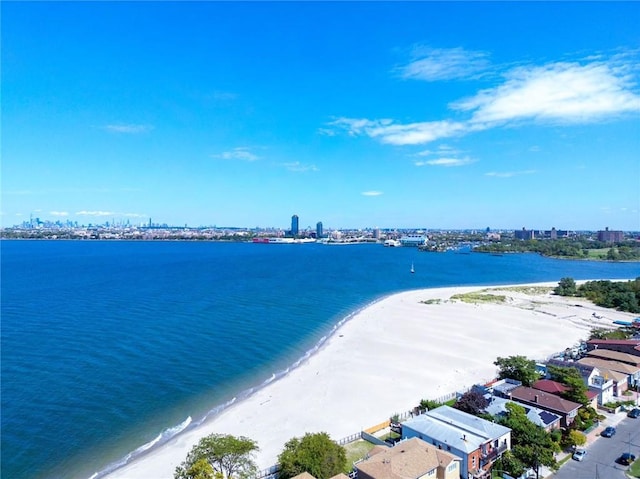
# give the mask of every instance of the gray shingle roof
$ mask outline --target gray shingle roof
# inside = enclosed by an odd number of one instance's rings
[[[425,436],[446,444],[460,451],[470,453],[476,450],[489,441],[496,439],[510,432],[509,428],[491,422],[447,406],[441,406],[426,413],[409,419],[403,422],[403,426],[406,426]]]
[[[561,416],[544,410],[542,409],[527,405],[517,404],[525,409],[527,417],[530,421],[545,428],[557,421],[560,421]],[[490,402],[485,411],[493,416],[504,415],[507,413],[506,404],[515,402],[504,398],[493,396],[489,398]]]

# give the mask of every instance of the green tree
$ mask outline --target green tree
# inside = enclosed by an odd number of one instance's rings
[[[216,474],[213,468],[205,458],[201,458],[186,468],[181,469],[182,465],[176,469],[176,473],[175,477],[181,479],[222,479],[222,475],[220,473]]]
[[[589,402],[586,394],[588,389],[578,369],[574,367],[564,367],[549,365],[548,368],[548,372],[552,379],[563,384],[569,388],[569,390],[561,394],[563,398],[587,406]]]
[[[576,284],[574,278],[566,277],[561,279],[558,285],[554,290],[554,294],[562,296],[575,296],[577,291]]]
[[[478,391],[470,390],[462,395],[452,407],[476,416],[483,412],[488,405],[487,399]]]
[[[499,379],[503,379],[508,378],[518,380],[525,386],[529,386],[539,378],[539,375],[536,370],[536,364],[534,360],[530,360],[523,356],[516,356],[518,355],[505,358],[499,356],[494,363],[499,369]]]
[[[326,432],[312,434],[308,433],[301,438],[293,438],[288,441],[278,459],[280,470],[279,479],[288,479],[306,471],[318,479],[328,479],[342,472],[346,465],[346,453],[343,447],[332,441]]]
[[[506,450],[502,455],[496,462],[492,470],[495,471],[497,470],[506,472],[513,477],[518,477],[524,473],[525,467],[521,461],[514,455],[512,451]],[[502,478],[502,475],[498,476]]]
[[[174,479],[215,479],[219,477],[225,477],[229,479],[243,479],[255,476],[257,468],[253,458],[255,452],[259,449],[256,442],[243,436],[237,437],[230,435],[212,434],[202,438],[191,450],[181,465],[177,467],[174,475]]]
[[[542,427],[533,423],[527,418],[525,408],[514,403],[507,403],[506,407],[508,412],[506,416],[499,419],[497,422],[512,429],[512,452],[515,458],[526,467],[533,467],[537,471],[540,465],[544,465],[553,468],[557,468],[557,463],[555,459],[554,453],[559,451],[559,445],[553,441],[551,434],[546,432]]]
[[[586,442],[586,436],[581,432],[576,430],[572,430],[568,433],[567,437],[569,445],[573,447],[579,446],[583,446]]]
[[[443,405],[443,403],[438,402],[434,400],[422,399],[419,404],[419,408],[422,409],[430,410],[434,409]]]

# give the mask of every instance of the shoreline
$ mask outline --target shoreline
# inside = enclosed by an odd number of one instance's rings
[[[259,469],[265,469],[275,464],[285,442],[308,432],[327,432],[336,441],[413,408],[422,399],[434,399],[491,379],[495,376],[494,360],[499,356],[522,354],[532,359],[543,359],[586,338],[593,327],[614,327],[613,320],[630,318],[635,315],[595,306],[582,298],[564,298],[548,294],[528,294],[522,291],[530,286],[554,288],[558,282],[490,286],[464,286],[411,290],[384,296],[351,313],[340,321],[294,364],[251,389],[239,400],[212,409],[199,425],[191,427],[149,450],[142,449],[141,455],[123,466],[113,469],[115,462],[92,476],[111,479],[172,479],[174,471],[200,437],[215,432],[249,437],[257,441],[260,449],[255,459]],[[469,303],[451,300],[451,296],[471,292],[498,293],[507,296],[507,303]],[[596,311],[604,318],[596,320],[591,315]]]

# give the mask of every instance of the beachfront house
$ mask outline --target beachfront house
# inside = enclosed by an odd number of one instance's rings
[[[459,479],[460,475],[460,458],[428,443],[415,437],[400,442],[390,448],[374,448],[365,460],[355,464],[358,479]]]
[[[564,384],[550,379],[543,379],[537,381],[532,384],[532,388],[562,397],[564,393],[570,391],[570,388]],[[589,402],[588,405],[595,409],[598,407],[598,392],[594,390],[588,389],[585,394]]]
[[[549,432],[560,428],[561,416],[557,414],[535,407],[527,405],[519,404],[517,405],[524,408],[527,418],[533,423],[541,427]],[[509,403],[518,404],[511,400],[496,396],[488,396],[489,405],[485,408],[485,412],[496,418],[503,417],[508,415],[508,410],[506,406]]]
[[[511,399],[523,405],[536,407],[561,416],[561,427],[566,427],[573,423],[582,404],[567,400],[555,395],[536,389],[529,387],[521,386],[510,392]]]
[[[640,384],[640,368],[629,364],[617,361],[588,356],[579,360],[579,364],[585,364],[596,367],[604,373],[605,370],[613,371],[619,373],[624,374],[626,380],[616,382],[614,385],[614,397],[620,397],[629,388]]]
[[[559,359],[552,359],[547,362],[547,364],[562,367],[572,367],[577,369],[580,373],[584,382],[591,392],[587,395],[591,398],[594,393],[597,394],[597,404],[601,405],[609,402],[613,400],[615,383],[614,379],[608,370],[602,370],[595,366],[573,361],[567,361]],[[546,375],[546,365],[544,371]],[[619,377],[619,372],[615,375]]]
[[[505,378],[490,382],[484,385],[474,385],[473,389],[480,392],[484,395],[488,393],[499,397],[508,398],[511,391],[516,388],[522,385],[522,382],[509,378]]]
[[[640,356],[623,352],[616,351],[603,349],[596,349],[587,352],[587,357],[593,357],[608,360],[617,361],[634,366],[640,368]]]
[[[602,349],[622,352],[638,356],[640,356],[640,339],[627,339],[623,340],[601,339],[592,339],[587,341],[587,352],[598,349]]]
[[[460,478],[467,479],[485,479],[490,477],[490,469],[493,464],[503,453],[511,448],[511,429],[464,412],[447,406],[440,406],[421,415],[412,417],[402,423],[402,435],[403,439],[419,438],[441,450],[452,453],[461,459]]]

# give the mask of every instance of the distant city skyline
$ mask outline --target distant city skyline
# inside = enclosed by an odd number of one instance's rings
[[[185,223],[171,224],[153,222],[151,217],[147,221],[137,222],[126,219],[118,221],[106,219],[102,222],[82,223],[68,219],[57,219],[33,217],[18,224],[2,226],[5,230],[25,228],[37,229],[60,228],[82,229],[87,227],[130,228],[136,229],[141,228],[202,229],[222,230],[229,229],[244,231],[268,231],[284,233],[295,236],[301,233],[315,233],[318,238],[323,236],[325,229],[322,221],[317,222],[315,226],[300,227],[298,215],[292,215],[290,227],[283,227],[275,225],[254,226],[205,224],[189,224]],[[392,226],[383,228],[375,226],[334,228],[328,228],[327,231],[391,231],[438,232],[455,231],[512,232],[517,239],[532,239],[544,233],[552,239],[561,238],[572,232],[596,232],[606,238],[613,237],[618,241],[622,241],[621,233],[638,233],[640,230],[611,230],[608,226],[587,228],[576,230],[569,230],[560,228],[544,226],[524,226],[520,228],[494,228],[489,225],[482,228],[465,227],[461,228],[444,228],[417,226],[401,228]]]
[[[640,37],[636,26],[640,4],[631,2],[62,2],[3,2],[2,29],[2,180],[0,225],[7,228],[35,217],[86,224],[118,223],[183,225],[292,228],[292,215],[298,215],[300,229],[374,228],[493,229],[640,230]]]

